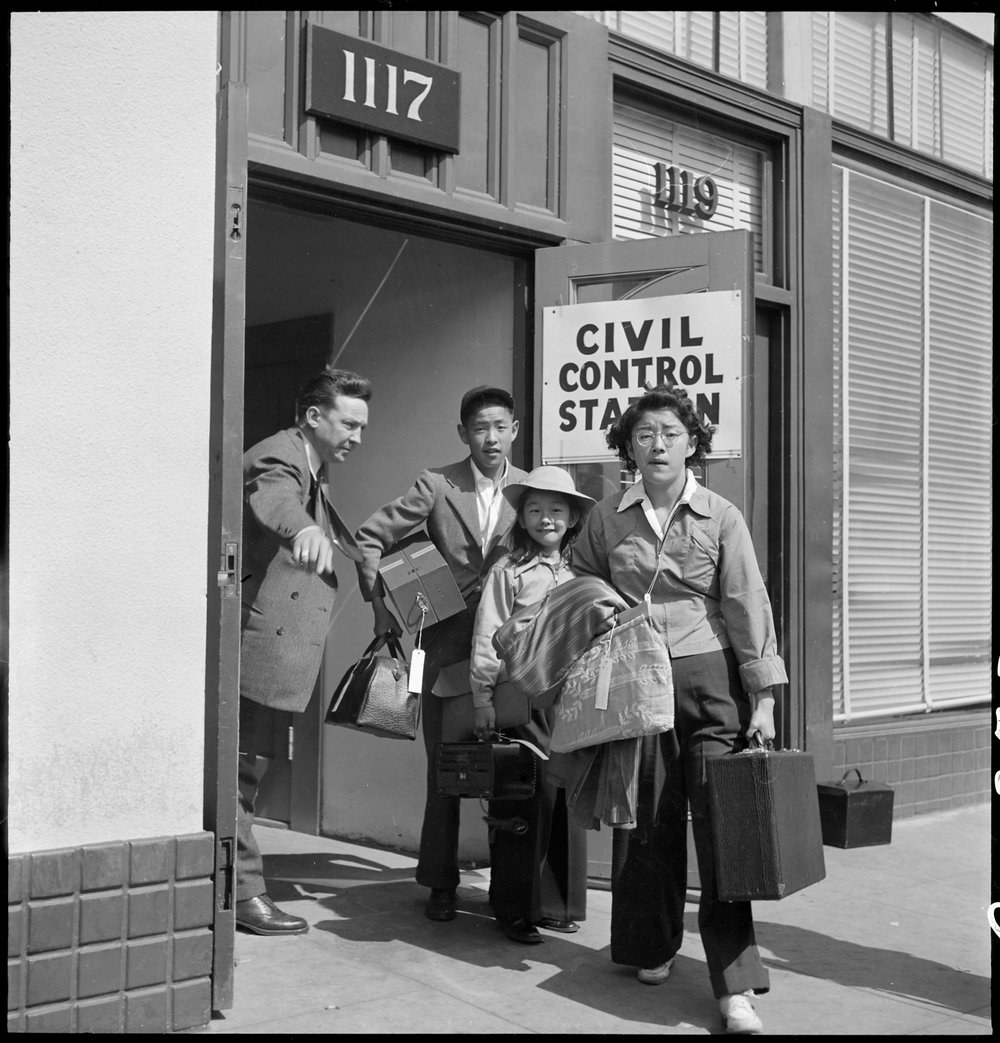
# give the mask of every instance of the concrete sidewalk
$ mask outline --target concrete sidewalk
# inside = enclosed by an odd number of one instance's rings
[[[336,840],[258,827],[271,896],[285,909],[309,919],[311,930],[306,935],[270,938],[237,933],[234,1007],[211,1021],[210,1033],[722,1033],[722,1024],[710,988],[696,923],[696,893],[689,893],[685,941],[668,982],[655,988],[637,982],[634,970],[612,964],[609,957],[610,892],[590,890],[587,920],[574,936],[545,932],[545,944],[527,947],[510,942],[496,928],[487,904],[488,870],[463,871],[458,918],[450,923],[432,923],[422,914],[427,891],[414,883],[414,857]],[[754,1003],[770,1034],[990,1035],[990,807],[982,805],[894,822],[891,845],[849,850],[825,847],[827,879],[781,901],[754,903],[758,943],[771,976],[771,991]]]

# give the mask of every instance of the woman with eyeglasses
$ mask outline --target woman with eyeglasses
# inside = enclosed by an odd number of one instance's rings
[[[702,462],[711,446],[712,428],[700,419],[684,388],[659,384],[633,403],[605,437],[628,471],[639,476],[635,484],[602,500],[591,510],[573,550],[572,565],[577,574],[605,578],[631,605],[643,605],[670,652],[675,691],[675,729],[643,741],[636,829],[615,832],[611,945],[612,961],[637,967],[639,981],[652,985],[665,983],[682,940],[687,878],[686,810],[689,803],[701,885],[698,922],[712,985],[728,1033],[759,1033],[763,1026],[748,997],[769,991],[769,979],[756,946],[750,902],[721,902],[717,899],[705,761],[724,755],[756,735],[763,743],[775,737],[772,685],[788,682],[777,648],[772,612],[746,523],[735,505],[698,484],[689,467]],[[665,777],[656,802],[654,775]]]

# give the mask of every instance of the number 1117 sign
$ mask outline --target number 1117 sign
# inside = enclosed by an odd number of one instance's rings
[[[307,28],[305,111],[323,118],[355,125],[384,135],[405,139],[442,151],[455,153],[459,151],[460,74],[454,69],[386,48],[367,40],[333,31],[309,22]]]

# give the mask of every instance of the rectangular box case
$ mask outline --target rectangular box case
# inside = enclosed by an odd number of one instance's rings
[[[752,749],[707,761],[708,778],[718,894],[723,901],[780,899],[826,877],[813,758],[807,752]]]
[[[442,668],[433,687],[433,695],[443,700],[441,739],[445,742],[471,741],[474,737],[475,712],[472,699],[470,676],[470,660],[465,660]],[[531,710],[527,698],[521,694],[507,680],[496,683],[493,694],[493,706],[495,713],[495,728],[499,730],[525,724],[531,719]]]
[[[423,530],[406,537],[397,543],[390,552],[383,556],[378,569],[387,596],[395,610],[400,621],[409,633],[417,632],[422,622],[425,627],[456,614],[465,608],[465,603],[457,584],[444,559]],[[423,618],[418,594],[427,610]]]
[[[857,768],[847,770],[839,782],[825,782],[817,785],[823,843],[830,846],[849,848],[889,844],[891,840],[894,792],[889,785],[864,780]],[[852,772],[857,776],[856,780],[847,781]]]
[[[438,794],[462,797],[475,797],[503,800],[526,799],[534,795],[536,778],[536,760],[531,751],[519,743],[473,742],[438,743],[435,749],[435,764],[436,786]]]

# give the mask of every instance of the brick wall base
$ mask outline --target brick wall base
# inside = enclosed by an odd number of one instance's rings
[[[833,747],[834,775],[837,780],[847,769],[858,768],[865,780],[890,784],[894,791],[894,819],[989,801],[991,789],[990,754],[990,711],[986,709],[937,714],[914,718],[897,718],[871,723],[835,726]]]
[[[211,1016],[214,894],[214,836],[209,832],[120,842],[14,855],[8,857],[8,1031],[125,1033],[173,1031],[207,1026]]]

